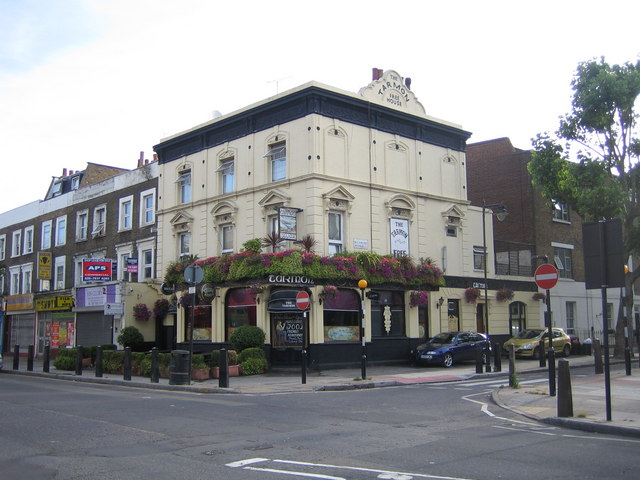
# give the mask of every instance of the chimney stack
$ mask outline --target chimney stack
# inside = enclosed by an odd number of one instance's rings
[[[411,87],[411,79],[410,77],[406,77],[404,82],[407,88],[410,89]]]
[[[67,175],[67,168],[63,168],[62,177],[66,177]]]
[[[372,70],[372,77],[373,81],[379,80],[383,75],[383,70],[374,67]]]
[[[138,168],[142,167],[144,163],[144,151],[140,151],[140,154],[137,165]]]

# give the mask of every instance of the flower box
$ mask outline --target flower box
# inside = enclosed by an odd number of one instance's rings
[[[241,366],[239,365],[229,365],[228,368],[228,376],[232,377],[235,376],[239,376],[241,372]],[[210,377],[213,378],[219,378],[220,374],[220,367],[211,367],[210,372]]]

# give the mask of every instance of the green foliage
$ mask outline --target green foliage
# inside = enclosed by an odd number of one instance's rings
[[[268,365],[266,359],[262,358],[249,358],[241,363],[242,369],[242,375],[251,375],[262,374],[266,370]]]
[[[254,238],[247,241],[243,244],[243,250],[258,254],[261,252],[262,241],[258,238]]]
[[[57,355],[53,362],[54,367],[58,370],[75,370],[76,358],[77,353],[76,349],[59,349]]]
[[[202,354],[194,354],[192,358],[192,369],[200,369],[207,368],[208,366]]]
[[[238,355],[238,362],[242,365],[247,359],[254,358],[265,359],[265,354],[262,348],[258,347],[252,347],[242,350]]]
[[[145,355],[143,359],[140,361],[139,366],[140,375],[149,377],[151,376],[152,364],[151,355]]]
[[[265,334],[263,330],[256,326],[244,325],[235,329],[232,333],[229,339],[230,342],[238,352],[240,352],[245,349],[255,347],[262,347],[265,340]]]
[[[124,351],[104,351],[103,354],[103,371],[106,373],[114,373],[119,374],[123,372],[124,362]]]
[[[117,338],[117,342],[124,347],[130,347],[134,349],[139,345],[144,342],[144,338],[140,331],[136,327],[132,326],[128,326],[123,328]]]
[[[228,365],[238,365],[238,353],[234,350],[227,350],[227,359]],[[215,350],[211,352],[210,367],[219,367],[220,361],[220,350]]]

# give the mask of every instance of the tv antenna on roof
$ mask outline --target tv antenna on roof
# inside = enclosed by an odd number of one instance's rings
[[[283,77],[276,79],[267,81],[266,83],[275,83],[276,85],[276,94],[280,93],[279,92],[279,85],[280,81],[285,80],[291,78],[291,76],[286,76],[288,77]]]

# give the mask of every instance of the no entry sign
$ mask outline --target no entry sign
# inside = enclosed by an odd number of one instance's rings
[[[553,288],[557,283],[559,276],[558,270],[551,264],[541,264],[536,270],[534,274],[534,278],[536,283],[539,288],[547,290]]]
[[[309,294],[305,291],[301,291],[297,293],[296,298],[296,303],[297,307],[301,310],[305,310],[309,307],[310,303],[310,299]]]

